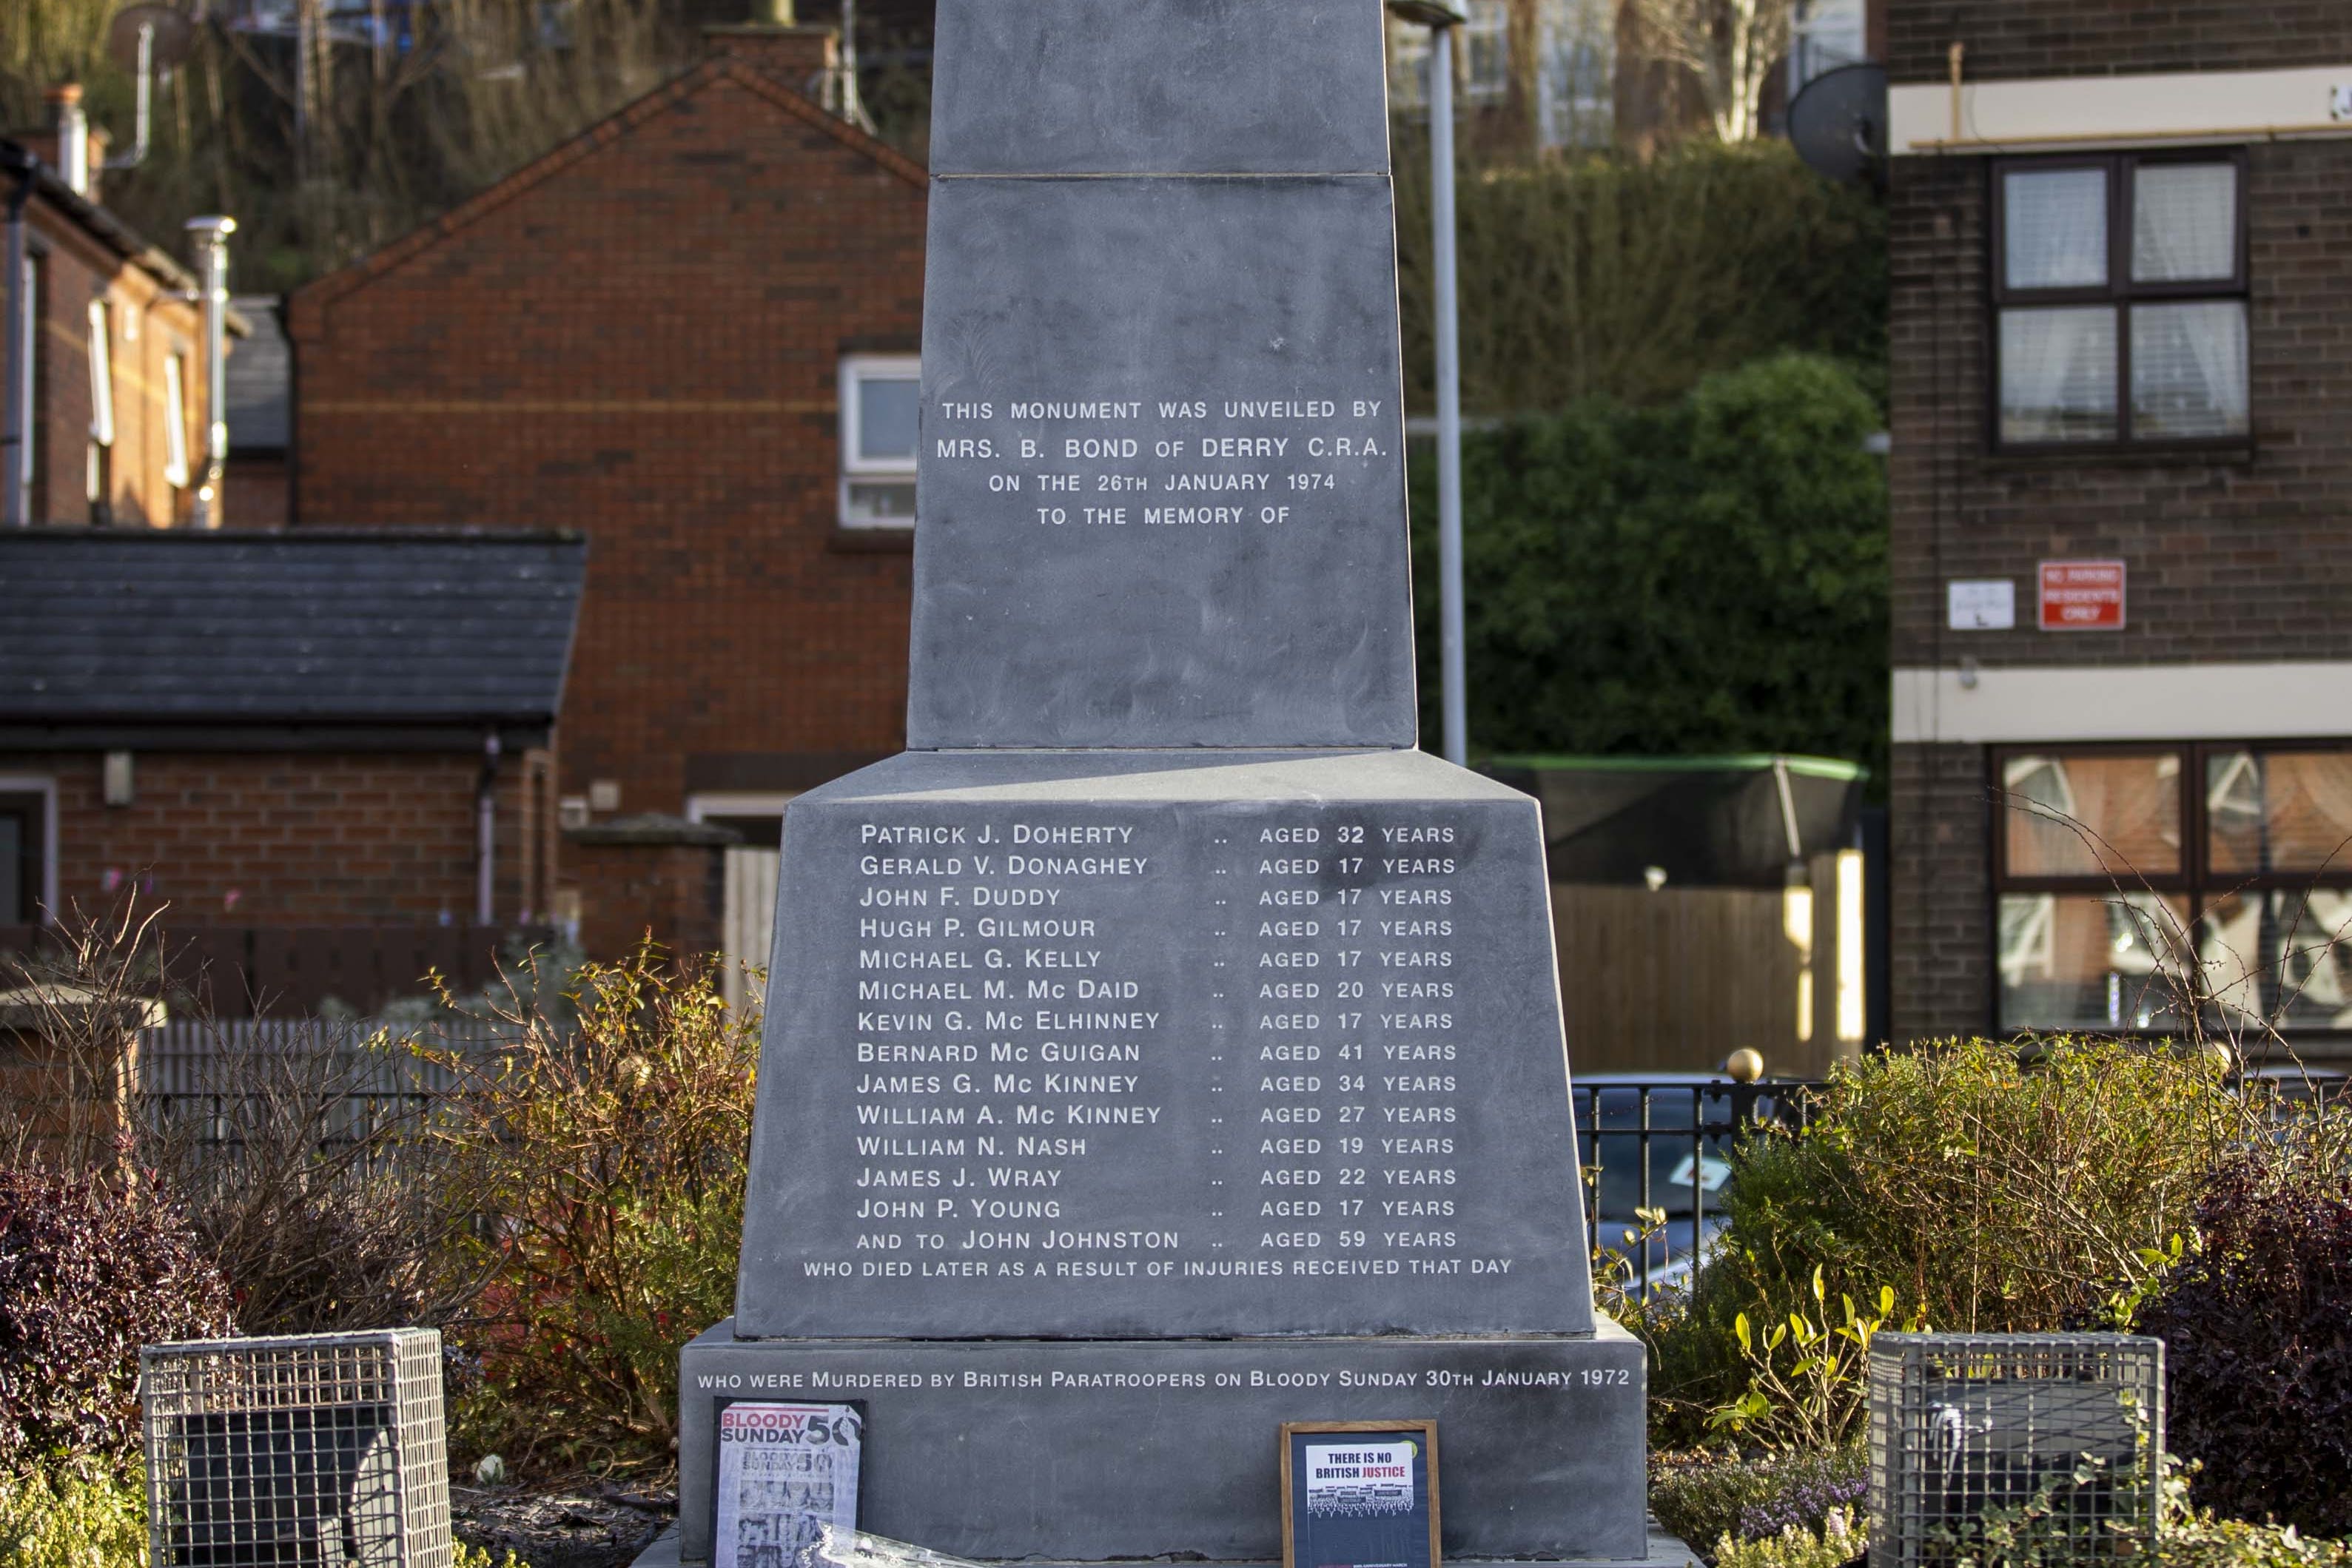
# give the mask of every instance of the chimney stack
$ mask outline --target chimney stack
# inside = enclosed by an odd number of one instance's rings
[[[88,122],[80,103],[82,89],[78,84],[66,84],[49,89],[45,98],[52,107],[57,146],[56,166],[61,178],[74,193],[87,197],[90,191],[90,157]]]
[[[706,26],[704,31],[713,55],[739,60],[838,113],[840,58],[838,33],[829,26],[797,25],[793,0],[750,0],[748,19],[744,23]]]

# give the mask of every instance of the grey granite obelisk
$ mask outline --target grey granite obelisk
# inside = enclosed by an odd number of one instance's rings
[[[1287,1420],[1437,1417],[1448,1556],[1639,1557],[1643,1548],[1643,1354],[1592,1307],[1537,804],[1416,750],[1393,231],[1380,0],[940,0],[937,40],[908,752],[797,799],[788,809],[737,1315],[686,1349],[681,1391],[683,1555],[736,1566],[710,1540],[717,1407],[739,1398],[851,1401],[865,1413],[865,1527],[966,1557],[1263,1559],[1279,1556],[1276,1426]]]

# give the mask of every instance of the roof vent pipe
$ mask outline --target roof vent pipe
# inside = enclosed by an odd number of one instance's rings
[[[751,0],[748,19],[753,26],[788,27],[796,26],[794,0]]]
[[[225,370],[225,318],[228,301],[226,237],[236,229],[235,219],[220,214],[188,219],[184,228],[194,237],[199,276],[198,299],[203,307],[206,374],[206,468],[197,492],[193,523],[200,528],[217,528],[222,525],[225,464],[228,450]]]
[[[135,62],[135,141],[128,152],[102,159],[101,167],[107,170],[129,170],[142,165],[150,149],[152,87],[156,66],[156,24],[151,19],[142,19],[136,24],[134,57]]]
[[[83,91],[78,84],[66,84],[50,89],[45,97],[53,108],[53,120],[57,140],[58,172],[69,189],[78,194],[87,196],[89,191],[89,126],[80,101]]]
[[[31,295],[33,276],[27,255],[26,210],[40,167],[33,153],[16,143],[0,140],[0,170],[11,178],[5,199],[5,248],[0,253],[0,299],[5,299],[5,357],[0,359],[0,528],[21,528],[29,522],[29,488],[32,476],[33,301]]]

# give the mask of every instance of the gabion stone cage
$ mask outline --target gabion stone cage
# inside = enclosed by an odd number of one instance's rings
[[[2105,1560],[2145,1552],[2156,1529],[2162,1450],[2162,1343],[2155,1338],[2100,1333],[1958,1335],[1885,1333],[1874,1337],[1869,1356],[1870,1568],[1930,1568],[1965,1555],[1979,1558],[1988,1525],[2025,1530],[2066,1560]]]
[[[450,1568],[452,1558],[439,1333],[430,1329],[185,1342],[142,1348],[142,1376],[152,1563],[163,1568]]]

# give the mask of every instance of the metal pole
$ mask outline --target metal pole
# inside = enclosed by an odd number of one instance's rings
[[[491,925],[494,918],[495,794],[501,744],[497,731],[485,732],[482,767],[478,790],[478,850],[476,925],[485,926]]]
[[[198,492],[194,521],[196,528],[217,528],[223,522],[225,463],[228,449],[225,371],[225,317],[228,298],[226,239],[237,227],[234,219],[226,216],[201,216],[188,220],[185,227],[196,239],[205,326],[207,381],[206,407],[206,470]]]
[[[33,171],[27,166],[13,170],[16,180],[8,196],[5,226],[5,338],[4,415],[0,415],[0,528],[22,528],[29,523],[29,397],[32,304],[28,289],[25,208],[31,193]]]
[[[1458,337],[1453,93],[1453,26],[1433,26],[1429,90],[1435,283],[1441,640],[1441,680],[1444,755],[1456,766],[1467,766],[1462,532],[1460,370]]]

